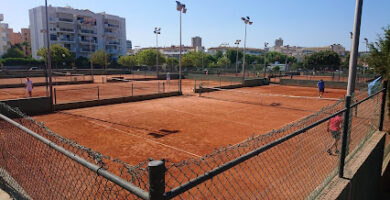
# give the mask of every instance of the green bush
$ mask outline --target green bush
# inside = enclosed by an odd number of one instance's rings
[[[44,65],[44,61],[40,60],[38,60],[30,58],[2,58],[4,59],[0,59],[0,63],[1,63],[5,66],[18,66],[16,65],[25,66],[40,66]]]

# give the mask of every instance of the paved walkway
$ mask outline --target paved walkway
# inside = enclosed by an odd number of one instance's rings
[[[0,189],[0,200],[11,200],[11,198],[7,193]]]

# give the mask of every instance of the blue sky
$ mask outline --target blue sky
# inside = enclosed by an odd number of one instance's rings
[[[350,43],[349,33],[353,28],[353,20],[355,8],[355,0],[182,0],[188,8],[188,13],[183,16],[183,44],[189,45],[191,36],[199,36],[203,38],[203,45],[207,47],[217,46],[224,42],[233,45],[236,39],[243,39],[244,33],[244,23],[239,19],[243,16],[250,16],[254,24],[248,27],[247,47],[262,48],[265,41],[273,45],[275,38],[283,37],[285,44],[301,46],[324,46],[339,43],[350,49]],[[69,6],[79,9],[88,9],[95,12],[105,12],[126,18],[127,38],[133,41],[133,45],[142,47],[155,46],[154,27],[158,26],[162,28],[162,33],[159,38],[159,45],[167,46],[179,44],[179,13],[175,10],[176,5],[175,0],[49,0],[49,4],[56,6]],[[390,0],[364,0],[360,49],[364,50],[365,46],[362,38],[366,37],[372,42],[377,38],[377,34],[382,33],[382,27],[390,25]],[[0,13],[5,14],[5,22],[17,31],[29,25],[28,14],[28,9],[44,4],[44,0],[0,0]]]

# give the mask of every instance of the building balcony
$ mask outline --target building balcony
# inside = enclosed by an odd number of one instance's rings
[[[69,42],[73,43],[76,41],[74,39],[76,38],[58,38],[59,41],[65,42]]]
[[[94,52],[95,50],[95,48],[91,48],[90,50],[90,48],[86,48],[82,47],[81,49],[80,47],[80,52],[87,53]]]
[[[96,35],[97,34],[95,30],[80,29],[79,33],[82,34],[83,34],[92,35],[90,34]]]
[[[59,22],[72,23],[75,21],[73,19],[67,18],[59,18],[61,17],[57,18],[58,23]]]
[[[66,28],[57,28],[57,30],[56,28],[57,32],[63,32],[70,33],[74,33],[75,32],[74,29]]]
[[[79,40],[79,43],[88,44],[94,44],[92,45],[96,44],[96,41],[94,40]]]
[[[118,45],[121,43],[117,41],[109,41],[105,43],[107,44],[105,45]]]
[[[109,32],[105,31],[104,34],[105,36],[110,37],[119,37],[119,32]]]
[[[107,28],[119,28],[120,26],[119,25],[109,24],[104,24],[104,27]]]

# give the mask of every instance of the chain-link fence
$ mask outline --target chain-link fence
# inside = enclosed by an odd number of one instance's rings
[[[24,115],[17,110],[4,104],[0,104],[2,110],[6,110],[15,118],[12,120],[3,115],[0,115],[0,165],[8,174],[28,195],[26,198],[39,199],[130,199],[147,198],[147,172],[146,163],[141,163],[137,166],[131,166],[114,159],[102,155],[56,134],[48,129],[43,125]]]
[[[345,102],[341,100],[305,118],[265,134],[254,136],[239,144],[218,149],[200,159],[189,159],[177,164],[168,160],[147,165],[147,161],[134,167],[120,161],[108,157],[81,146],[50,131],[42,124],[37,123],[30,118],[5,105],[0,105],[6,109],[14,111],[16,124],[0,115],[2,119],[0,129],[0,166],[7,171],[27,194],[34,199],[135,199],[140,197],[146,199],[296,199],[314,199],[334,176],[342,174],[344,164],[339,165],[339,161],[348,161],[354,154],[376,130],[380,130],[383,123],[385,94],[386,89],[369,96],[366,89],[356,92],[353,98],[347,97]],[[87,161],[88,166],[97,166],[95,171],[52,147],[56,145]],[[26,128],[51,142],[45,143],[29,132]],[[111,175],[116,175],[113,180]]]

